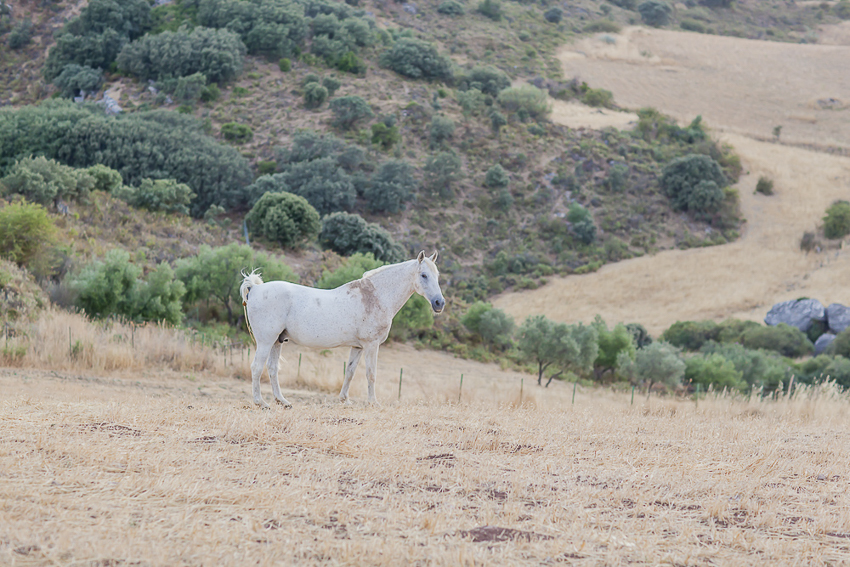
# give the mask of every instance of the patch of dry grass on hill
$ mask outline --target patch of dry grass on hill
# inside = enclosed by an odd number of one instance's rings
[[[757,562],[818,565],[850,562],[848,399],[829,387],[799,390],[792,399],[742,401],[721,395],[695,402],[641,398],[631,407],[628,396],[602,392],[580,393],[575,406],[569,406],[566,387],[547,391],[548,407],[517,407],[491,401],[468,403],[390,403],[382,409],[340,406],[326,395],[301,393],[293,410],[251,408],[246,393],[222,387],[199,393],[194,382],[174,376],[116,379],[11,370],[0,371],[0,516],[0,564],[270,565],[275,564],[326,565],[637,564],[737,565]],[[407,358],[421,375],[424,389],[439,398],[440,381],[431,381],[428,366]]]

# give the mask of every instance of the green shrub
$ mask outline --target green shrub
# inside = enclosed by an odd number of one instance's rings
[[[9,48],[14,50],[22,48],[30,43],[32,35],[32,23],[30,19],[24,19],[15,26],[9,35],[8,42]]]
[[[685,210],[697,212],[711,212],[717,210],[724,197],[721,187],[726,186],[726,180],[718,163],[710,157],[702,154],[691,154],[671,161],[664,169],[661,180],[661,184],[665,193],[672,201],[673,207],[678,210]]]
[[[755,191],[756,193],[760,193],[764,195],[769,196],[774,194],[773,188],[774,184],[772,180],[764,176],[760,176],[757,183]]]
[[[484,342],[504,350],[512,343],[512,337],[515,326],[513,319],[503,311],[496,308],[492,308],[481,315],[478,325],[478,332]]]
[[[500,21],[502,17],[501,6],[498,0],[482,0],[478,5],[476,10],[477,12],[494,21]]]
[[[333,77],[326,77],[322,79],[322,85],[327,91],[329,97],[332,97],[339,88],[341,87],[342,83],[341,81]]]
[[[834,5],[833,6],[833,13],[842,20],[846,20],[850,19],[850,1],[846,0],[841,0]]]
[[[382,163],[371,179],[364,192],[364,196],[371,211],[396,213],[404,209],[405,203],[411,199],[418,185],[413,175],[414,169],[410,164],[402,160],[392,159]]]
[[[490,188],[503,188],[508,186],[510,182],[510,178],[506,170],[499,164],[495,164],[488,169],[485,176],[484,185]]]
[[[221,95],[221,91],[219,87],[215,84],[211,84],[204,87],[201,92],[200,96],[200,100],[205,103],[214,102],[218,100]]]
[[[824,232],[826,237],[830,239],[840,239],[850,234],[850,202],[839,200],[832,204],[826,211],[826,216],[823,218],[824,222]]]
[[[476,66],[462,74],[457,79],[460,91],[476,90],[482,93],[490,95],[494,97],[498,96],[499,92],[511,85],[511,81],[507,74],[499,69],[489,65]]]
[[[301,86],[304,87],[312,83],[316,83],[316,84],[320,83],[321,78],[318,74],[312,73],[308,73],[301,82]]]
[[[388,127],[384,122],[379,122],[371,125],[371,143],[379,146],[382,150],[386,151],[392,148],[396,144],[401,141],[401,135],[397,126],[393,125]]]
[[[719,354],[693,356],[686,360],[685,381],[693,385],[702,385],[706,390],[710,385],[716,390],[727,388],[745,392],[748,388],[741,371],[737,370],[734,364]]]
[[[292,57],[297,51],[307,35],[308,27],[303,5],[299,4],[261,0],[246,2],[238,0],[205,0],[198,3],[197,24],[209,28],[226,28],[236,31],[250,54],[264,55],[271,61],[279,60],[283,57]]]
[[[437,8],[437,12],[444,15],[455,16],[461,16],[465,14],[465,10],[462,4],[454,0],[445,0],[441,2]]]
[[[138,187],[123,186],[115,190],[115,195],[134,207],[155,211],[162,211],[168,213],[190,214],[188,206],[195,195],[188,185],[179,183],[172,179],[144,179]]]
[[[668,24],[672,13],[672,9],[669,4],[661,0],[647,0],[637,7],[643,21],[648,25],[655,27],[660,27]]]
[[[803,361],[796,366],[797,371],[796,376],[801,382],[808,383],[820,383],[828,381],[833,381],[844,388],[850,388],[850,359],[844,356],[835,356],[823,354]]]
[[[617,6],[626,10],[635,10],[637,4],[636,0],[610,0],[611,3]]]
[[[328,99],[328,90],[317,82],[313,82],[306,85],[304,89],[304,95],[305,107],[312,109],[320,106]]]
[[[360,215],[338,212],[326,216],[322,221],[322,227],[319,236],[319,243],[323,248],[330,249],[342,255],[349,256],[357,253],[370,254],[377,259],[384,262],[393,263],[403,261],[406,256],[401,246],[396,243],[388,232],[375,223],[367,223]]]
[[[178,78],[176,82],[176,86],[174,90],[174,99],[178,102],[193,105],[199,101],[205,91],[207,81],[206,76],[202,73],[195,73],[190,75]]]
[[[112,169],[101,164],[97,164],[90,167],[86,170],[88,174],[94,181],[93,190],[101,191],[109,193],[113,193],[123,185],[123,179],[120,173]]]
[[[453,196],[453,185],[463,178],[461,159],[454,150],[450,150],[429,156],[423,169],[424,178],[423,183],[424,188],[432,194],[436,194],[443,198],[447,198]]]
[[[364,159],[363,151],[358,147],[346,144],[346,142],[330,133],[320,134],[311,130],[298,130],[294,135],[290,148],[282,148],[278,150],[277,158],[282,169],[287,169],[290,165],[325,158],[334,158],[341,167],[350,172],[357,168]]]
[[[43,275],[49,271],[49,262],[48,253],[49,249],[56,241],[57,230],[45,208],[42,205],[24,202],[10,203],[0,209],[0,256],[17,264],[22,267],[27,267],[32,274]]]
[[[613,101],[613,92],[603,89],[597,89],[591,88],[586,91],[582,97],[582,102],[588,106],[599,107],[612,108],[614,104]]]
[[[248,189],[255,200],[267,193],[287,192],[303,197],[322,215],[352,208],[356,197],[356,191],[351,178],[338,164],[334,158],[329,157],[289,164],[282,173],[260,176]]]
[[[741,372],[743,379],[750,388],[763,388],[766,393],[782,387],[784,381],[789,377],[788,366],[778,355],[761,350],[749,349],[739,344],[721,344],[713,342],[707,342],[700,350],[703,355],[719,354],[734,365],[735,369]]]
[[[741,343],[744,333],[751,329],[763,327],[759,322],[733,319],[728,319],[721,322],[718,327],[716,336],[713,340],[722,343]]]
[[[447,117],[442,115],[437,115],[432,118],[429,129],[430,145],[432,150],[441,147],[454,135],[455,127],[454,121]]]
[[[73,63],[64,66],[58,76],[54,78],[53,83],[59,90],[62,96],[68,98],[78,96],[81,91],[90,94],[99,89],[102,83],[102,72],[86,66],[81,66]]]
[[[235,123],[236,122],[230,122],[222,125],[221,128],[221,135],[227,140],[239,143],[244,143],[253,139],[253,131],[248,125]]]
[[[546,92],[531,85],[525,84],[517,87],[510,87],[505,89],[500,92],[497,98],[498,102],[504,109],[510,113],[516,113],[520,119],[526,119],[530,118],[537,121],[544,120],[551,111]]]
[[[494,133],[499,134],[501,128],[507,124],[507,118],[501,113],[494,109],[489,113],[489,117],[491,121],[491,127]]]
[[[772,327],[765,327],[761,326],[748,329],[741,335],[741,344],[748,348],[770,350],[792,358],[797,358],[813,352],[813,345],[804,333],[795,327],[781,323]]]
[[[586,33],[618,33],[621,31],[621,27],[616,23],[607,19],[599,19],[591,22],[584,26],[583,31]]]
[[[333,113],[334,117],[332,124],[337,127],[347,130],[351,129],[357,121],[375,116],[368,104],[361,96],[354,95],[337,98],[331,101],[329,106]]]
[[[628,180],[629,173],[629,169],[627,165],[618,163],[611,166],[608,173],[605,183],[611,191],[618,193],[625,191]]]
[[[592,214],[588,210],[577,203],[572,203],[567,214],[567,219],[571,225],[572,231],[576,238],[583,243],[588,245],[592,243],[596,240],[597,229]]]
[[[680,24],[681,29],[688,31],[692,31],[700,33],[705,33],[706,31],[705,25],[703,23],[693,19],[687,18],[683,18]]]
[[[827,349],[828,354],[844,356],[846,358],[850,358],[850,327],[839,333]]]
[[[279,61],[279,68],[281,72],[288,73],[291,69],[292,67],[291,60],[287,58],[281,58]]]
[[[349,51],[341,56],[333,66],[340,71],[358,75],[366,72],[366,64],[359,58],[353,52]]]
[[[561,22],[563,16],[563,12],[559,7],[554,7],[549,9],[544,12],[544,19],[548,22],[557,24]]]
[[[311,240],[318,234],[321,226],[319,214],[304,198],[287,192],[270,192],[264,194],[257,202],[245,218],[249,230],[279,244],[285,248],[293,248],[298,247]]]
[[[622,357],[627,356],[634,359],[636,349],[630,332],[624,324],[619,323],[610,331],[603,319],[597,314],[592,325],[597,332],[598,340],[598,353],[593,365],[599,379],[607,371],[616,369],[619,359],[622,363]]]
[[[183,28],[175,32],[166,32],[156,35],[146,35],[135,41],[124,46],[117,58],[119,68],[144,80],[186,77],[201,72],[210,82],[219,83],[231,81],[240,75],[243,68],[246,49],[238,35],[226,29],[219,30],[198,27],[190,32]]]
[[[277,170],[277,163],[272,160],[264,160],[257,163],[257,168],[258,176],[273,175]]]
[[[682,349],[692,351],[698,350],[707,342],[717,340],[721,330],[717,323],[709,320],[704,321],[693,321],[677,322],[672,325],[661,335],[661,340],[668,342],[673,345]]]
[[[94,180],[86,170],[79,170],[63,165],[56,161],[39,156],[34,158],[30,157],[17,161],[6,176],[0,179],[1,188],[4,195],[18,194],[30,201],[46,206],[60,199],[86,199],[89,193],[94,187]]]
[[[399,74],[412,79],[423,79],[448,81],[452,79],[451,63],[448,58],[439,54],[435,46],[428,42],[412,38],[401,38],[388,50],[381,57],[382,64]]]

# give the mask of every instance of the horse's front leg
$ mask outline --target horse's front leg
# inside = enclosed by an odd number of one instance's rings
[[[276,340],[271,349],[268,360],[268,368],[270,381],[275,399],[288,410],[293,406],[281,393],[279,384],[278,373],[279,365],[280,361],[281,343]]]
[[[350,353],[348,364],[345,375],[344,380],[339,396],[340,402],[345,403],[350,403],[348,393],[350,384],[353,378],[357,366],[363,352],[363,349],[356,347],[352,347]]]
[[[378,342],[373,345],[370,345],[365,348],[365,366],[368,388],[368,392],[367,403],[373,406],[380,406],[376,398],[375,391],[375,387],[377,367],[377,361],[379,346]]]

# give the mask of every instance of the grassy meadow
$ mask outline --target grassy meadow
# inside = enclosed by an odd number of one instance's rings
[[[257,410],[250,401],[246,362],[158,326],[132,329],[89,324],[73,314],[48,313],[39,324],[44,351],[32,351],[0,372],[0,563],[7,565],[479,565],[558,564],[595,565],[644,564],[706,565],[835,565],[850,562],[850,508],[846,489],[850,473],[850,399],[828,385],[795,389],[794,394],[765,399],[713,393],[698,400],[650,397],[579,387],[572,405],[572,384],[555,383],[545,391],[527,377],[435,352],[394,345],[382,350],[378,379],[380,408],[365,407],[362,369],[354,379],[354,406],[341,406],[335,398],[346,353],[287,352],[281,381],[294,409]],[[81,343],[92,342],[91,355],[74,355],[67,343],[68,326]],[[405,368],[401,401],[397,396],[399,364]],[[458,373],[467,375],[459,393]]]

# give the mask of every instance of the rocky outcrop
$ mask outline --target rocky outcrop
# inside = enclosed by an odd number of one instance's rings
[[[814,354],[817,355],[822,354],[827,348],[835,339],[836,335],[831,333],[824,333],[815,341],[814,346]]]
[[[826,310],[828,324],[830,332],[836,334],[840,333],[850,326],[850,308],[840,304],[834,303],[829,305]]]
[[[784,323],[797,328],[804,332],[808,331],[814,321],[826,321],[826,311],[824,307],[818,300],[812,299],[802,299],[798,300],[791,300],[774,305],[770,310],[764,320],[767,325],[774,326],[780,323]]]

